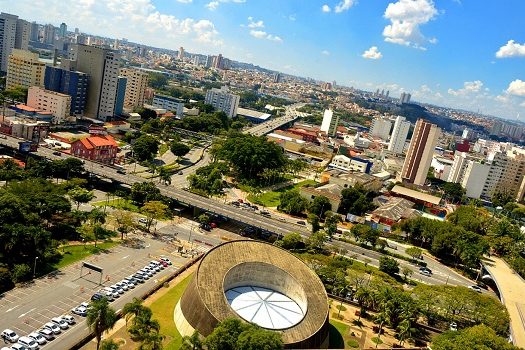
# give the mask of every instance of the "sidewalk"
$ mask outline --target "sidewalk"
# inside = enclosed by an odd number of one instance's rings
[[[492,256],[484,260],[484,266],[494,280],[500,292],[502,303],[506,306],[509,313],[512,338],[514,345],[525,349],[525,282],[516,272],[515,273],[505,261],[496,257]]]

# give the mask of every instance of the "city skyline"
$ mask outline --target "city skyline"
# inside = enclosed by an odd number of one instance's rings
[[[344,1],[287,1],[219,0],[215,1],[185,0],[170,1],[144,0],[86,0],[64,6],[57,0],[34,2],[25,1],[9,2],[1,0],[3,11],[15,14],[27,20],[58,25],[65,21],[71,30],[78,26],[83,32],[117,38],[124,38],[146,45],[177,50],[182,46],[189,52],[208,54],[222,53],[226,57],[295,75],[330,81],[335,80],[342,84],[371,91],[378,88],[390,90],[390,95],[397,98],[402,91],[411,92],[413,100],[514,119],[518,113],[525,114],[525,77],[522,72],[525,59],[525,39],[520,31],[519,19],[507,15],[525,10],[525,4],[515,0],[509,0],[502,4],[486,3],[481,6],[472,2],[453,0],[434,2],[430,0]]]

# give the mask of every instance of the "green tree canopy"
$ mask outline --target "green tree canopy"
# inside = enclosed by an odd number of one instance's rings
[[[83,188],[77,186],[68,191],[68,194],[71,199],[75,202],[77,206],[77,211],[81,203],[87,203],[94,198],[94,196],[93,192]]]
[[[236,318],[227,318],[216,326],[213,332],[206,338],[204,343],[208,350],[276,350],[283,349],[283,344],[281,335],[277,332],[262,329],[255,325],[246,323]]]
[[[173,142],[172,144],[171,142],[170,148],[171,152],[178,157],[182,157],[185,155],[190,151],[190,147],[187,145],[183,143],[179,142]]]
[[[160,190],[156,187],[154,183],[150,182],[143,182],[141,183],[133,183],[131,190],[131,198],[133,202],[140,206],[143,206],[145,202],[150,201],[156,200],[160,200],[162,197],[160,193]]]
[[[295,190],[289,190],[281,193],[279,197],[280,202],[277,208],[278,210],[289,214],[296,215],[300,214],[306,210],[307,204],[307,200],[300,195],[299,191],[294,189]]]
[[[150,135],[143,134],[134,141],[133,147],[133,151],[136,158],[140,161],[152,160],[156,155],[158,151],[159,141],[154,137]]]
[[[398,273],[399,273],[399,263],[394,259],[390,257],[386,256],[382,256],[379,260],[379,270],[384,272],[390,275],[394,275]]]
[[[499,336],[489,327],[485,325],[478,325],[476,326],[457,331],[449,331],[435,337],[432,342],[432,349],[439,350],[457,350],[472,349],[495,350],[519,350],[520,348],[516,347],[510,343],[504,338]]]
[[[321,218],[324,218],[326,212],[332,210],[332,206],[329,199],[327,197],[323,196],[316,196],[310,204],[308,208],[309,212],[316,215]]]

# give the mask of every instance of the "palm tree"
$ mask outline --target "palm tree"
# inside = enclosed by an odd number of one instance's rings
[[[400,345],[402,346],[406,340],[413,339],[414,335],[417,330],[413,327],[412,326],[412,322],[408,319],[403,319],[405,320],[401,321],[397,329],[398,333],[398,338],[400,341]]]
[[[141,350],[163,350],[162,341],[166,338],[162,335],[156,332],[152,332],[147,334],[138,349]]]
[[[139,299],[135,297],[131,302],[125,304],[122,310],[122,315],[125,316],[126,324],[127,325],[128,320],[132,317],[137,317],[138,314],[143,311],[144,307],[142,304],[142,300]]]
[[[360,287],[356,292],[356,298],[361,309],[358,321],[359,321],[362,315],[366,314],[367,308],[368,308],[373,305],[374,300],[374,296],[372,291],[368,288],[364,287]]]
[[[119,349],[119,345],[114,341],[110,339],[101,341],[100,350],[117,350]]]
[[[103,298],[93,302],[88,310],[87,315],[87,322],[89,329],[93,331],[95,334],[97,342],[97,350],[99,350],[102,334],[106,331],[110,329],[116,324],[117,318],[115,310],[110,307],[107,298]]]
[[[198,331],[194,331],[194,333],[190,336],[184,336],[182,340],[181,350],[202,350],[203,348],[203,344],[201,340],[201,337]]]
[[[380,339],[383,328],[384,325],[388,323],[389,319],[387,313],[383,311],[376,315],[375,322],[379,324],[378,337],[378,339]],[[376,342],[376,348],[377,346],[378,342],[377,344]]]
[[[167,169],[164,167],[160,167],[158,173],[159,179],[159,183],[163,181],[165,185],[171,185],[171,174],[168,169]]]

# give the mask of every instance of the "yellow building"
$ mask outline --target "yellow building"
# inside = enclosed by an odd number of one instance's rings
[[[145,95],[148,82],[148,74],[147,72],[132,68],[123,68],[120,72],[120,76],[127,78],[126,88],[125,90],[124,107],[131,108],[138,107],[142,107],[144,103]]]
[[[9,89],[19,86],[27,88],[33,86],[44,87],[45,63],[39,61],[39,55],[25,50],[13,49],[9,57],[8,62],[7,69],[6,88]]]

